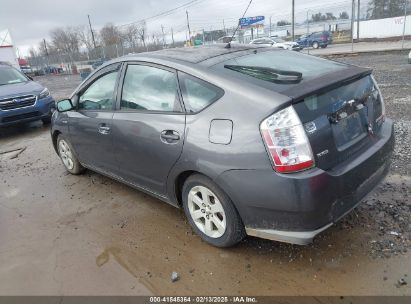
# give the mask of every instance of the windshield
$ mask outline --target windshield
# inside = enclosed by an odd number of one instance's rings
[[[0,85],[4,85],[17,83],[26,82],[28,81],[27,77],[17,70],[11,67],[7,67],[3,68],[0,68]]]
[[[278,51],[265,51],[239,57],[225,61],[219,64],[219,68],[229,69],[235,73],[240,73],[250,75],[249,70],[244,69],[243,67],[252,67],[254,71],[256,67],[274,70],[287,71],[293,71],[291,72],[302,74],[300,80],[302,79],[306,80],[312,78],[319,77],[322,75],[344,69],[345,65],[340,63],[298,53]],[[234,69],[233,66],[240,66],[243,68]],[[258,78],[263,79],[263,77],[259,77]]]

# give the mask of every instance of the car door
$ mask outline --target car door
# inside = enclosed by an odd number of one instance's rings
[[[165,196],[167,176],[172,167],[176,162],[181,154],[185,136],[185,114],[181,101],[176,72],[166,67],[143,63],[129,63],[124,69],[121,80],[121,94],[118,99],[116,112],[113,117],[113,135],[115,152],[122,178],[139,187],[144,188],[158,195]]]
[[[113,151],[112,132],[111,133],[112,119],[114,111],[121,64],[117,63],[105,67],[88,81],[84,85],[73,98],[76,107],[76,111],[69,111],[69,127],[70,139],[80,161],[87,166],[97,170],[109,173],[115,173],[117,168]]]

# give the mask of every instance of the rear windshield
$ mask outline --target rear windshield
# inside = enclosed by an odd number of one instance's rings
[[[346,68],[345,64],[335,62],[316,57],[311,56],[292,51],[279,51],[276,50],[272,51],[262,51],[228,60],[218,64],[214,68],[219,69],[230,70],[234,73],[242,73],[241,69],[233,70],[226,67],[235,65],[242,66],[259,67],[291,72],[297,72],[302,74],[302,80],[308,80],[314,78],[320,77],[328,73],[334,72]],[[248,72],[248,76],[261,79],[263,77],[257,77],[251,76]]]

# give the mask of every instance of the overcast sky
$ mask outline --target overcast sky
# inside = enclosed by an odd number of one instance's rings
[[[190,2],[190,0],[176,0],[172,1],[160,0],[30,0],[1,0],[0,17],[0,30],[8,28],[11,32],[14,43],[23,55],[26,55],[30,46],[37,46],[40,40],[49,38],[49,33],[52,29],[57,27],[87,25],[87,14],[90,14],[94,30],[99,30],[106,22],[111,22],[117,25],[125,24],[143,19],[183,5]],[[226,27],[235,25],[250,0],[197,0],[185,7],[180,8],[165,16],[149,19],[147,25],[149,33],[161,32],[161,25],[163,25],[167,34],[173,26],[176,38],[185,37],[186,29],[186,19],[185,10],[189,12],[191,31],[217,29],[223,28],[223,18]],[[291,0],[253,0],[248,12],[247,16],[265,15],[267,21],[271,15],[273,22],[283,19],[290,19],[291,11]],[[304,21],[308,8],[318,11],[329,8],[339,11],[350,6],[351,0],[295,0],[297,20]]]

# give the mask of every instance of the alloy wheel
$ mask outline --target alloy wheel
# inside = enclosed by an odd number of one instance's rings
[[[59,153],[62,160],[65,166],[68,170],[72,170],[74,167],[73,155],[69,146],[66,141],[62,139],[62,140],[59,141]]]
[[[195,186],[190,191],[188,195],[188,207],[190,215],[199,230],[211,238],[218,238],[224,235],[226,228],[226,215],[223,207],[217,196],[209,189],[203,186]]]

